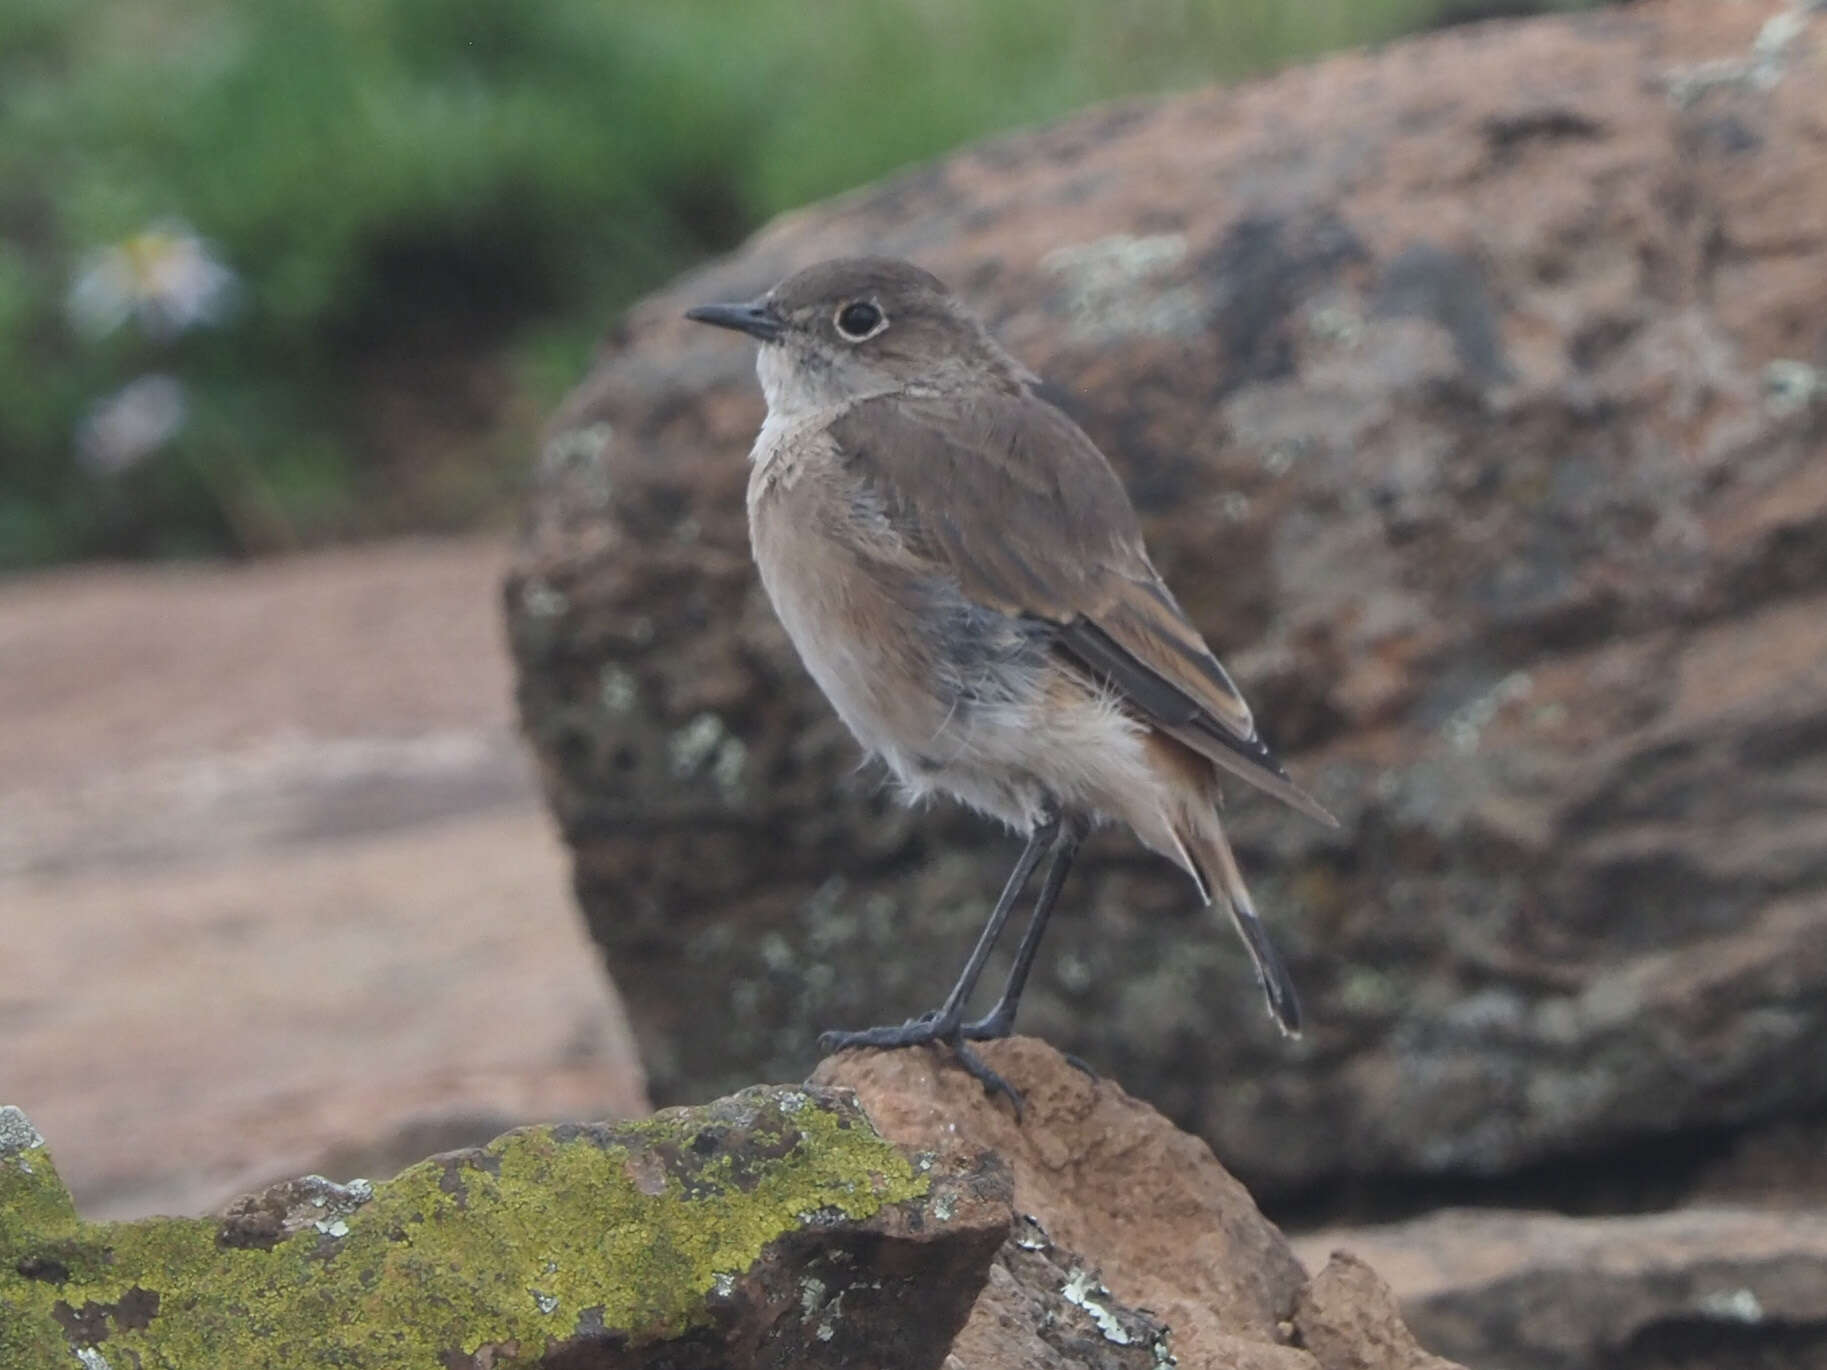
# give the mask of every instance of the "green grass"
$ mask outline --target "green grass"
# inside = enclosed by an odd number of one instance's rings
[[[695,259],[729,246],[771,215],[1003,127],[1046,119],[1102,97],[1227,79],[1330,48],[1389,37],[1436,19],[1444,0],[898,0],[850,4],[802,0],[66,0],[0,0],[0,569],[86,556],[250,552],[407,527],[460,526],[499,508],[516,482],[540,414],[583,372],[593,340],[617,308]],[[240,278],[239,306],[228,320],[161,342],[130,324],[98,339],[72,328],[65,305],[69,285],[94,251],[174,219],[191,227]],[[95,474],[73,459],[74,433],[91,404],[154,370],[177,378],[188,402],[182,429],[145,459],[115,474]]]

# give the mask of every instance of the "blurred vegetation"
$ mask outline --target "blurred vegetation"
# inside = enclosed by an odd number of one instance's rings
[[[0,0],[0,569],[87,556],[254,552],[403,528],[460,527],[501,508],[523,469],[539,417],[584,371],[593,341],[618,307],[700,256],[728,247],[770,215],[1011,124],[1042,120],[1104,96],[1198,84],[1484,11],[1556,7],[1470,0],[906,0],[845,4],[791,0]],[[129,317],[135,266],[178,243],[219,287],[194,319]]]

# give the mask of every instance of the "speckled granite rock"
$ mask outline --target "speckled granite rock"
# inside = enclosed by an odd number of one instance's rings
[[[759,590],[745,543],[743,455],[761,418],[749,347],[679,319],[688,303],[745,296],[809,261],[865,248],[911,256],[952,282],[1016,353],[1056,383],[1128,480],[1165,576],[1237,675],[1295,770],[1345,822],[1333,835],[1241,795],[1232,820],[1245,866],[1309,1001],[1309,1036],[1291,1047],[1263,1019],[1244,959],[1169,867],[1114,836],[1095,843],[1075,874],[1024,1010],[1023,1027],[1082,1055],[1211,1140],[1225,1162],[1268,1193],[1351,1175],[1501,1173],[1548,1157],[1825,1104],[1827,1097],[1827,465],[1827,236],[1827,148],[1821,17],[1775,4],[1674,0],[1596,14],[1479,26],[1338,58],[1237,88],[1097,109],[1055,127],[1007,137],[772,225],[742,250],[633,309],[553,426],[507,595],[523,719],[570,847],[583,910],[628,1003],[657,1098],[676,1101],[806,1069],[817,1030],[895,1019],[938,1002],[1015,853],[1009,839],[957,811],[895,808],[795,659]]]
[[[945,1363],[945,1370],[1157,1370],[1174,1356],[1169,1328],[1151,1313],[1129,1306],[1112,1294],[1074,1253],[1056,1248],[1037,1220],[1023,1215],[990,1269],[988,1281]]]

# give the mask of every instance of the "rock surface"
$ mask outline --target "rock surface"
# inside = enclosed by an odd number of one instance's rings
[[[1452,1363],[1421,1349],[1399,1313],[1390,1287],[1363,1261],[1347,1253],[1333,1253],[1301,1295],[1292,1322],[1303,1343],[1328,1370],[1452,1370]]]
[[[850,1086],[876,1129],[905,1148],[946,1160],[988,1151],[1004,1159],[1012,1169],[1017,1224],[998,1270],[954,1347],[955,1370],[1013,1370],[1016,1366],[1149,1365],[1124,1356],[1147,1331],[1128,1319],[1132,1310],[1145,1309],[1171,1332],[1167,1345],[1181,1370],[1452,1370],[1451,1365],[1419,1350],[1403,1326],[1390,1291],[1362,1264],[1327,1268],[1311,1282],[1286,1239],[1205,1145],[1108,1080],[1095,1080],[1034,1038],[987,1044],[984,1059],[1023,1093],[1020,1119],[936,1049],[842,1053],[821,1063],[813,1080]],[[1061,1297],[1061,1288],[1034,1290],[1048,1271],[1068,1271],[1063,1297],[1081,1312],[1095,1312],[1090,1329],[1063,1329],[1085,1349],[1039,1348],[1028,1332],[1033,1310]],[[1023,1256],[1044,1253],[1038,1272]]]
[[[639,1123],[523,1128],[481,1148],[438,1155],[383,1183],[294,1179],[238,1201],[219,1218],[80,1223],[38,1133],[17,1108],[0,1109],[0,1363],[12,1370],[46,1370],[86,1351],[85,1364],[331,1363],[353,1368],[440,1364],[454,1370],[540,1365],[550,1370],[702,1370],[866,1365],[875,1370],[1159,1370],[1453,1370],[1416,1349],[1385,1286],[1362,1264],[1336,1260],[1310,1283],[1285,1240],[1202,1144],[1108,1082],[1093,1082],[1045,1044],[1021,1038],[991,1048],[993,1063],[1028,1092],[1021,1124],[965,1074],[927,1052],[842,1057],[823,1063],[819,1077],[855,1086],[756,1087],[696,1109],[671,1109]]]
[[[1318,1233],[1296,1240],[1296,1249],[1312,1264],[1338,1250],[1365,1259],[1391,1284],[1408,1322],[1428,1344],[1483,1370],[1607,1370],[1674,1363],[1703,1367],[1827,1365],[1827,1209],[1769,1211],[1697,1207],[1654,1215],[1575,1218],[1551,1214],[1482,1210],[1444,1211],[1406,1224]]]
[[[945,1362],[946,1370],[1156,1370],[1172,1355],[1169,1329],[1156,1316],[1117,1300],[1072,1253],[1056,1248],[1036,1220],[1018,1215],[1019,1228],[1002,1246],[971,1314]]]
[[[59,1168],[86,1217],[205,1212],[232,1195],[302,1171],[380,1177],[433,1151],[479,1143],[519,1123],[647,1112],[642,1076],[626,1024],[575,916],[566,855],[555,837],[513,720],[512,675],[493,594],[509,555],[505,537],[472,537],[347,548],[238,566],[83,567],[0,581],[0,1088],[56,1140]]]
[[[628,1002],[656,1096],[671,1101],[804,1070],[818,1029],[898,1019],[938,1002],[1015,853],[1009,840],[959,812],[898,810],[793,657],[748,564],[741,460],[762,414],[747,344],[682,322],[687,304],[748,296],[809,261],[866,248],[913,257],[951,281],[1017,353],[1056,384],[1128,481],[1164,575],[1236,673],[1296,772],[1345,822],[1335,835],[1240,795],[1233,824],[1244,864],[1310,1001],[1310,1035],[1289,1047],[1263,1019],[1244,958],[1172,871],[1115,834],[1095,842],[1070,885],[1022,1020],[1189,1124],[1266,1194],[1353,1174],[1494,1174],[1568,1153],[1827,1103],[1827,330],[1827,80],[1820,17],[1774,4],[1669,3],[1452,31],[1224,90],[1110,107],[998,141],[774,224],[739,252],[634,309],[554,425],[507,594],[523,720],[569,843],[582,907]],[[696,987],[730,986],[711,1014]]]
[[[438,1156],[382,1184],[335,1185],[314,1176],[241,1201],[220,1220],[156,1219],[127,1224],[80,1224],[42,1144],[17,1109],[0,1113],[0,1363],[12,1370],[49,1370],[88,1350],[84,1364],[426,1366],[481,1370],[540,1364],[551,1370],[705,1370],[715,1366],[936,1368],[970,1310],[1010,1226],[1008,1172],[985,1156],[922,1169],[872,1132],[848,1096],[828,1091],[753,1089],[701,1109],[663,1113],[641,1123],[523,1129],[480,1149]]]

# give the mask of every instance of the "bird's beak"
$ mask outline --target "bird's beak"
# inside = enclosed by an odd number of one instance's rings
[[[743,304],[712,304],[695,307],[686,312],[685,317],[689,320],[744,332],[763,342],[777,340],[785,331],[785,322],[765,300]]]

